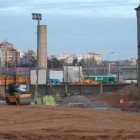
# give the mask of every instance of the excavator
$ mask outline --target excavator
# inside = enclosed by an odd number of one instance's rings
[[[5,80],[5,100],[8,105],[30,105],[31,103],[32,98],[32,94],[28,91],[24,90],[26,89],[21,89],[19,84],[17,83],[16,82],[16,74],[15,74],[10,77],[14,80],[13,81],[12,83],[8,83],[7,85],[7,79],[8,75],[6,73]]]

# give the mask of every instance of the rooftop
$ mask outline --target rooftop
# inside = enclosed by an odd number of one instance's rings
[[[3,41],[5,42],[0,43],[0,47],[13,47],[13,44],[6,41],[7,42]]]

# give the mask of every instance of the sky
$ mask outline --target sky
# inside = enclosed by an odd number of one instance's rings
[[[37,42],[37,36],[36,31],[37,21],[32,20],[32,16],[31,13],[42,13],[42,19],[41,24],[47,26],[48,55],[71,54],[86,54],[90,52],[94,52],[100,54],[105,59],[113,52],[109,59],[114,60],[120,60],[124,59],[137,58],[137,25],[136,12],[134,9],[140,4],[140,0],[23,0],[25,1],[17,0],[0,0],[0,42],[7,41],[13,43],[14,47],[23,51],[27,52],[27,50],[32,49],[36,51]]]

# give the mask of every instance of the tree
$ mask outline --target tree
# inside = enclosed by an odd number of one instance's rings
[[[74,66],[78,64],[78,60],[77,57],[74,57],[73,60],[73,64]]]
[[[61,68],[62,66],[61,61],[60,61],[55,57],[50,58],[52,59],[48,59],[48,68]]]
[[[29,65],[32,67],[35,67],[37,62],[35,58],[36,57],[31,56],[29,61]]]

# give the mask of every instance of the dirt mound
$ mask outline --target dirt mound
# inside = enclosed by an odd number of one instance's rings
[[[107,102],[110,106],[111,104],[111,107],[118,108],[125,108],[129,107],[128,108],[130,107],[128,103],[126,102],[132,102],[130,101],[137,102],[138,100],[138,91],[136,87],[132,86],[128,86],[122,89],[116,93],[112,93],[107,95],[100,95],[99,98],[98,96],[96,100],[103,101]],[[134,108],[134,105],[133,106]]]
[[[120,99],[122,99],[121,95],[116,93],[114,94],[113,92],[112,94],[106,95],[100,95],[99,98],[98,96],[96,100],[99,101],[103,101],[108,103],[111,107],[118,108],[120,107]]]
[[[138,96],[138,88],[135,86],[129,85],[131,86],[127,86],[118,91],[119,94],[126,95],[131,95]]]
[[[140,102],[136,101],[127,101],[129,102],[125,102],[120,106],[122,107],[120,107],[122,111],[132,111],[139,112],[140,110]]]

